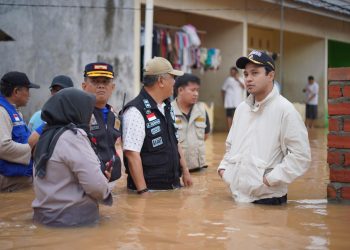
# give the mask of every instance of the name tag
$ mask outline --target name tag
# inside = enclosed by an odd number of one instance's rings
[[[163,144],[163,142],[162,137],[158,137],[152,140],[152,145],[154,148],[159,146]]]
[[[161,131],[160,126],[158,126],[151,129],[151,134],[154,135]]]
[[[155,120],[147,123],[146,124],[146,128],[151,128],[156,126],[160,124],[160,120],[158,119]]]

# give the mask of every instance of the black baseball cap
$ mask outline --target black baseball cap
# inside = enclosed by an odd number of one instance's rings
[[[96,63],[92,63],[88,64],[85,66],[84,77],[105,77],[113,79],[114,77],[114,75],[113,66],[109,64],[101,62],[94,62]]]
[[[275,65],[273,60],[269,55],[262,51],[254,50],[253,51],[252,50],[248,56],[249,57],[240,57],[236,62],[236,66],[241,69],[245,69],[245,67],[248,63],[252,63],[261,66],[266,66],[273,70],[274,72],[275,68]]]
[[[70,77],[63,75],[59,75],[55,77],[54,77],[50,86],[50,88],[54,87],[55,86],[59,86],[63,88],[73,87],[74,86],[73,82]]]
[[[1,84],[7,84],[8,86],[12,85],[13,86],[18,86],[32,88],[36,88],[36,89],[40,88],[40,86],[36,84],[30,82],[26,74],[22,72],[14,71],[4,74],[3,77],[1,79]]]

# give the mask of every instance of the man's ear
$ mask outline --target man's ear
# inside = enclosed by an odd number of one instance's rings
[[[82,89],[85,90],[86,88],[87,83],[85,82],[84,81],[81,85]]]
[[[162,77],[159,77],[157,83],[162,89],[164,87],[164,83],[163,82]]]
[[[270,71],[268,75],[271,80],[272,80],[272,82],[275,77],[275,71]]]
[[[15,95],[18,93],[19,89],[18,87],[15,87],[13,90],[12,94]]]
[[[179,93],[184,91],[184,87],[182,86],[179,87],[177,92]]]

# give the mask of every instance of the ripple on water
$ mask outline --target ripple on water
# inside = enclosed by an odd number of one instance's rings
[[[191,233],[187,234],[189,237],[200,237],[205,236],[205,233]]]
[[[328,241],[326,238],[317,236],[309,236],[310,240],[311,240],[310,245],[305,248],[308,249],[315,249],[319,250],[328,249],[329,242]]]

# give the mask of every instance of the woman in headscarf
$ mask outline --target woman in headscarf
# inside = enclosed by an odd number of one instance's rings
[[[106,178],[100,169],[100,162],[91,145],[89,138],[89,124],[95,103],[95,96],[73,88],[67,88],[54,95],[43,106],[41,118],[47,123],[35,149],[34,158],[34,183],[35,199],[32,204],[34,211],[34,221],[51,226],[76,226],[90,224],[96,222],[99,217],[99,212],[98,201],[102,201],[105,205],[112,205],[112,197],[107,178],[110,178],[110,172],[105,172]]]

